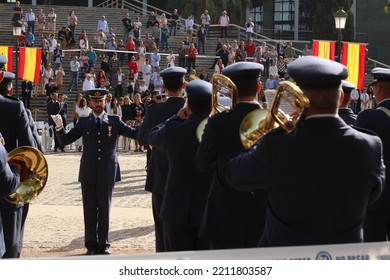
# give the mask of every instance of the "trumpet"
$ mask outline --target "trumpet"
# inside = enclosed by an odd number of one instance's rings
[[[265,134],[269,131],[280,126],[282,129],[288,133],[292,132],[298,126],[300,122],[304,120],[307,112],[310,107],[310,102],[306,96],[303,93],[300,88],[290,81],[284,81],[279,84],[270,110],[264,109],[255,110],[249,113],[243,120],[240,127],[240,138],[242,143],[245,148],[249,148]]]
[[[15,193],[8,195],[3,198],[10,203],[15,204],[23,204],[28,203],[36,198],[43,190],[46,184],[48,177],[48,167],[47,162],[42,152],[35,148],[30,146],[21,146],[11,151],[8,156],[8,162],[14,162],[21,163],[22,167],[27,169],[28,177],[27,179],[20,182],[20,184]]]

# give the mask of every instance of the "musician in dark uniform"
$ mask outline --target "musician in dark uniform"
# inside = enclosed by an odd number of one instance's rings
[[[237,104],[234,109],[212,116],[208,121],[198,151],[197,165],[204,173],[212,169],[213,175],[213,181],[200,231],[201,237],[211,242],[212,249],[240,248],[255,247],[262,233],[264,224],[266,207],[265,192],[261,191],[249,193],[240,192],[232,188],[225,179],[225,172],[228,161],[244,149],[240,139],[239,130],[242,120],[248,113],[261,107],[257,100],[257,96],[261,88],[259,76],[263,69],[261,64],[250,62],[239,62],[224,68],[223,73],[233,81],[238,89]]]
[[[171,251],[205,250],[209,248],[209,244],[198,237],[199,228],[202,220],[205,207],[212,180],[212,174],[201,172],[196,166],[195,160],[199,142],[197,135],[197,130],[200,123],[208,117],[211,111],[212,87],[210,83],[199,80],[195,80],[188,83],[186,87],[187,99],[187,106],[179,111],[178,115],[175,115],[151,130],[147,138],[147,142],[155,148],[164,149],[168,152],[169,170],[161,210],[161,217],[163,221],[165,251]]]
[[[182,94],[186,84],[184,77],[186,70],[180,67],[171,67],[161,71],[160,75],[163,79],[165,92],[167,91],[169,98],[165,103],[152,104],[148,106],[144,119],[139,129],[138,140],[140,145],[147,145],[147,135],[152,128],[174,115],[183,107],[184,101]],[[160,217],[160,212],[168,171],[168,161],[166,151],[156,147],[152,149],[151,156],[148,165],[146,183],[145,189],[152,193],[152,201],[153,215],[155,224],[156,246],[156,252],[165,252],[164,246],[163,231],[162,221]]]
[[[81,158],[79,174],[79,181],[81,184],[84,218],[85,234],[85,245],[88,255],[99,254],[110,254],[110,245],[108,236],[109,230],[109,215],[111,206],[112,194],[115,183],[121,180],[121,175],[116,150],[116,146],[117,136],[122,135],[130,138],[135,139],[137,135],[137,130],[125,124],[118,115],[109,115],[104,111],[105,99],[108,90],[104,89],[96,89],[85,92],[90,97],[93,114],[85,118],[80,118],[75,127],[65,134],[61,116],[57,115],[52,118],[56,124],[56,129],[60,144],[64,146],[69,144],[82,137],[83,145],[84,149]]]
[[[238,190],[245,191],[266,190],[268,206],[266,223],[263,235],[259,243],[260,247],[316,245],[323,244],[356,243],[363,241],[362,228],[367,206],[380,196],[385,181],[385,168],[382,158],[382,145],[379,137],[358,131],[345,124],[337,114],[341,91],[340,84],[348,75],[346,67],[336,62],[313,56],[305,56],[290,63],[288,69],[289,76],[294,80],[308,98],[311,105],[306,118],[293,132],[287,133],[280,129],[271,130],[251,148],[243,152],[229,162],[227,169],[227,181]]]
[[[0,130],[5,141],[5,146],[7,153],[20,146],[27,146],[40,147],[39,141],[36,135],[34,136],[30,127],[30,120],[23,104],[21,101],[11,96],[13,91],[12,82],[16,75],[10,72],[3,72],[4,76],[0,83]],[[23,241],[24,223],[28,210],[28,204],[11,204],[2,197],[0,199],[0,208],[1,212],[6,250],[2,258],[19,258],[22,249]],[[7,58],[0,54],[0,70],[7,62]]]
[[[20,179],[19,175],[20,171],[17,166],[12,164],[8,164],[7,152],[3,144],[0,140],[0,197],[6,196],[16,192],[17,188],[19,187]],[[0,259],[4,255],[6,248],[4,240],[3,225],[1,215],[0,216]],[[0,139],[2,139],[2,136],[0,132]],[[0,208],[0,214],[2,211]]]
[[[366,220],[364,226],[364,238],[365,242],[371,242],[388,241],[390,238],[390,69],[378,68],[373,69],[371,73],[374,79],[372,86],[377,104],[378,104],[376,109],[370,109],[360,112],[357,117],[356,126],[368,129],[373,131],[381,138],[383,146],[383,156],[386,167],[386,186],[380,198],[368,208]],[[358,162],[364,165],[365,163],[361,157]],[[355,151],[360,155],[362,150]]]
[[[353,112],[349,107],[349,106],[351,102],[351,93],[355,88],[354,84],[351,83],[347,81],[343,80],[341,84],[342,90],[342,100],[340,106],[339,104],[338,115],[339,115],[341,119],[343,119],[346,124],[350,125],[354,125],[356,120],[356,116]]]

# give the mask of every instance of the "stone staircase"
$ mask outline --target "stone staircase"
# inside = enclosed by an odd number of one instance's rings
[[[138,15],[143,23],[142,34],[143,37],[146,33],[151,33],[151,28],[146,29],[146,18],[136,12],[124,9],[95,8],[63,6],[51,6],[41,5],[35,6],[23,5],[24,13],[31,7],[36,14],[41,7],[47,15],[51,7],[54,7],[57,15],[57,20],[56,33],[63,26],[67,26],[67,16],[70,11],[74,10],[77,17],[78,17],[79,23],[76,29],[75,36],[78,45],[78,37],[82,30],[85,30],[89,38],[89,42],[94,48],[98,48],[94,37],[98,20],[105,14],[108,25],[114,29],[117,39],[122,39],[122,33],[121,20],[128,11],[132,20]],[[0,4],[0,45],[9,46],[15,46],[16,40],[12,33],[11,21],[13,4]],[[198,75],[202,68],[206,68],[210,77],[214,71],[208,68],[212,66],[214,59],[214,52],[219,32],[216,28],[210,31],[210,35],[206,44],[206,55],[197,57],[196,68]],[[71,109],[76,93],[75,91],[70,92],[68,91],[70,80],[70,60],[67,55],[63,62],[63,66],[65,73],[63,88],[62,92],[68,96],[67,100],[70,111],[68,114],[68,122],[71,122],[73,118]],[[33,116],[36,121],[47,121],[46,108],[46,99],[43,97],[33,97],[31,100],[31,108],[33,112]],[[180,43],[185,37],[184,27],[179,25],[177,32],[176,37],[171,36],[169,39],[169,47],[176,53]],[[163,70],[166,66],[166,60],[165,56],[168,52],[161,52],[162,59],[160,64]],[[102,59],[100,57],[95,64],[95,73],[97,73]],[[231,41],[239,35],[231,31],[230,37]],[[41,39],[36,36],[35,43],[37,47],[41,44]],[[79,80],[79,90],[81,89],[83,81]],[[21,89],[21,79],[19,79],[19,93]],[[16,64],[14,55],[14,67],[13,72],[16,71],[15,66]],[[124,72],[127,76],[127,67],[124,67]]]

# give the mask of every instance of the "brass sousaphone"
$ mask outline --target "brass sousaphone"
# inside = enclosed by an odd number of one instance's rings
[[[27,172],[28,178],[20,182],[20,184],[15,193],[9,195],[3,198],[9,202],[13,204],[23,204],[28,203],[37,197],[43,190],[46,184],[48,177],[48,166],[45,158],[43,154],[37,149],[33,147],[29,146],[21,146],[11,151],[8,156],[8,162],[13,162],[20,163],[21,167],[28,169],[21,172]]]
[[[290,81],[281,81],[277,88],[275,96],[270,110],[266,109],[260,109],[250,112],[243,120],[240,127],[240,136],[242,144],[245,148],[249,148],[263,136],[267,132],[279,126],[288,133],[294,130],[297,126],[306,116],[307,111],[310,107],[310,103],[307,97],[303,93],[300,88]]]

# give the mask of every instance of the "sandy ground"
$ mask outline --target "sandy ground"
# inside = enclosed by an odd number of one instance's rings
[[[24,242],[21,258],[38,257],[47,257],[70,256],[85,254],[82,205],[80,185],[78,181],[79,162],[81,153],[68,151],[64,153],[46,153],[49,170],[49,178],[45,188],[38,198],[31,203],[25,229]],[[151,206],[151,195],[144,190],[146,175],[145,169],[146,153],[119,152],[118,156],[121,169],[122,181],[117,183],[114,190],[110,226],[111,254],[126,254],[150,252],[154,252],[154,230]]]

